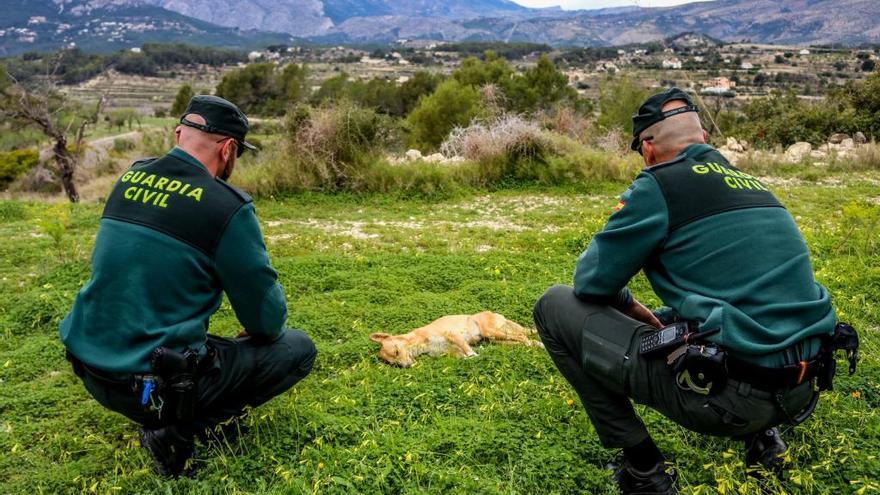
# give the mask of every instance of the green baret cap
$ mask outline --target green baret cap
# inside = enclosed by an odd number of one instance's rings
[[[209,95],[196,95],[190,101],[183,115],[180,120],[180,124],[214,134],[218,134],[234,138],[239,145],[238,150],[239,157],[246,149],[257,150],[255,146],[245,141],[245,137],[250,129],[248,120],[244,113],[234,104],[220,97]],[[205,120],[204,125],[193,122],[185,118],[192,113],[202,116]]]
[[[631,146],[632,151],[639,151],[641,142],[639,138],[644,131],[653,125],[665,119],[682,113],[699,111],[689,94],[675,86],[663,92],[656,94],[648,98],[641,106],[637,114],[632,117],[633,121],[633,140]],[[663,112],[662,109],[665,104],[677,100],[681,100],[685,102],[686,106]]]

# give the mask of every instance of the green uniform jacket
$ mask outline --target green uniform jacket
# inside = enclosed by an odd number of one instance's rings
[[[166,157],[137,162],[118,181],[107,202],[93,250],[91,279],[77,294],[72,310],[60,324],[61,340],[71,353],[86,364],[101,370],[120,373],[141,373],[150,371],[149,356],[156,347],[204,349],[210,316],[219,308],[225,291],[240,323],[253,335],[274,339],[282,335],[287,313],[284,293],[270,264],[251,198],[220,180],[213,178],[199,161],[179,148],[173,148]]]
[[[722,329],[713,340],[741,358],[765,366],[778,366],[813,356],[818,350],[818,336],[832,333],[837,320],[827,290],[815,282],[806,244],[791,216],[759,180],[734,168],[711,145],[690,145],[675,160],[644,169],[621,197],[619,207],[578,260],[574,275],[574,290],[579,297],[608,303],[622,309],[633,300],[625,284],[642,269],[662,302],[683,318],[700,323],[701,330]],[[787,348],[802,341],[793,351]]]

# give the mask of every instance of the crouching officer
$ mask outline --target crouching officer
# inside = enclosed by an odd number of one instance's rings
[[[93,252],[91,280],[79,291],[72,309],[60,325],[60,334],[74,368],[87,390],[100,404],[142,425],[139,439],[162,475],[176,477],[184,473],[193,454],[194,437],[241,413],[246,406],[257,406],[287,390],[310,373],[317,348],[303,331],[284,329],[287,312],[284,292],[270,263],[250,196],[227,184],[237,157],[252,146],[244,140],[250,126],[246,117],[235,105],[219,97],[201,95],[193,97],[175,132],[177,146],[163,157],[136,162],[117,182],[105,206]],[[207,335],[209,318],[220,307],[224,292],[244,329],[235,340]]]
[[[653,408],[686,428],[701,433],[745,440],[747,463],[771,465],[786,448],[774,426],[806,419],[815,403],[814,383],[833,371],[833,361],[827,366],[831,336],[840,334],[828,292],[814,280],[808,249],[791,215],[760,180],[737,169],[707,143],[696,108],[689,95],[675,88],[648,98],[634,117],[633,149],[641,153],[647,166],[622,196],[617,209],[577,261],[573,286],[552,286],[537,302],[533,315],[544,345],[561,373],[576,390],[604,447],[623,449],[623,461],[614,474],[622,493],[657,494],[675,493],[675,476],[633,409],[630,399]],[[626,285],[642,269],[666,308],[655,314],[633,298]],[[656,328],[678,322],[660,333]],[[821,348],[829,349],[822,360]]]

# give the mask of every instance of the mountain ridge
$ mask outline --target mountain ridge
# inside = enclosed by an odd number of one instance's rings
[[[245,49],[274,44],[292,43],[293,39],[289,34],[244,30],[216,25],[148,4],[125,4],[121,2],[93,5],[88,2],[72,0],[0,0],[0,10],[6,14],[0,19],[0,56],[7,56],[28,51],[52,51],[61,48],[75,47],[94,52],[110,52],[124,48],[139,47],[148,42],[178,42],[239,49]]]
[[[880,43],[880,23],[874,22],[877,0],[713,0],[659,8],[628,7],[580,11],[526,8],[509,0],[450,0],[442,3],[429,0],[0,0],[0,9],[8,13],[0,22],[0,55],[59,48],[75,43],[79,47],[100,51],[136,46],[148,41],[177,41],[246,49],[262,45],[292,43],[295,37],[325,43],[386,43],[404,39],[427,39],[439,41],[510,41],[543,43],[558,46],[607,46],[654,41],[685,32],[699,32],[722,40],[795,45]],[[124,25],[126,29],[113,28],[113,23]]]

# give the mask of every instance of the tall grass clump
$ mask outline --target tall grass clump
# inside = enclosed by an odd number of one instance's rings
[[[380,115],[373,110],[362,108],[348,101],[342,101],[335,105],[314,109],[304,106],[295,107],[287,114],[283,141],[275,150],[261,154],[253,165],[242,168],[235,181],[251,193],[265,195],[288,191],[302,191],[307,190],[331,192],[364,190],[369,171],[381,154],[396,138],[396,128],[388,117]]]
[[[569,183],[586,180],[630,180],[642,166],[639,156],[622,154],[617,147],[610,149],[596,149],[586,144],[587,138],[579,140],[543,128],[537,123],[516,115],[505,115],[487,122],[475,122],[467,127],[454,129],[440,148],[445,156],[461,156],[475,163],[482,184],[528,182],[552,185]]]

